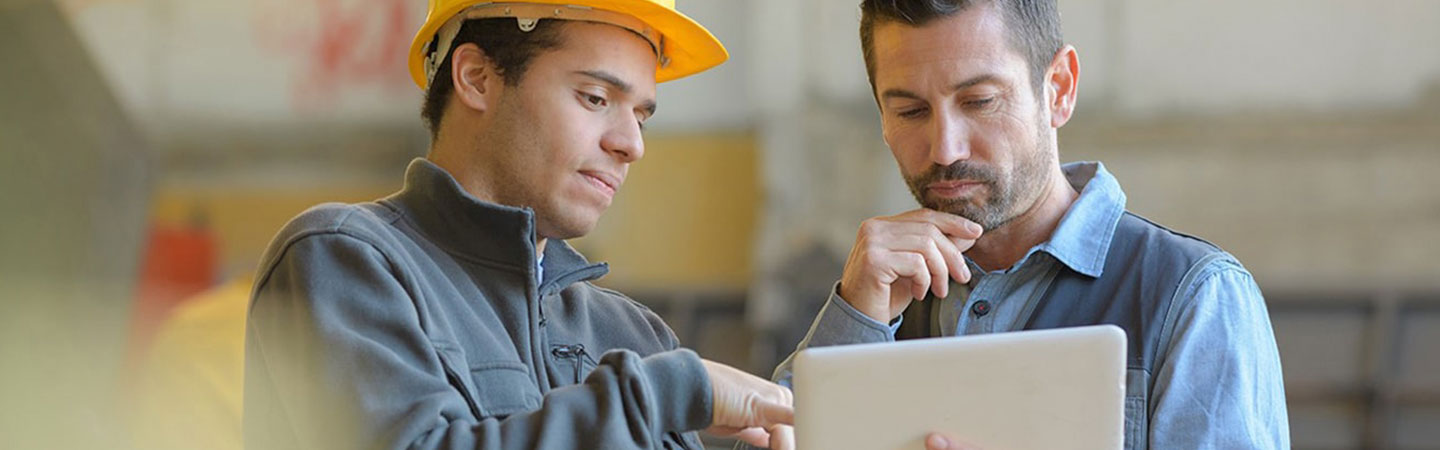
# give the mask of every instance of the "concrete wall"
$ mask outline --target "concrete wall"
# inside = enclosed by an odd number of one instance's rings
[[[1127,0],[1066,0],[1060,2],[1066,40],[1078,48],[1082,64],[1082,105],[1132,117],[1149,117],[1157,114],[1222,115],[1243,111],[1267,112],[1385,110],[1414,104],[1417,97],[1435,89],[1440,75],[1440,54],[1426,47],[1440,41],[1440,4],[1425,0],[1399,0],[1379,2],[1264,0],[1257,1],[1155,2]],[[788,43],[774,41],[754,47],[751,54],[782,72],[788,68],[775,62],[788,59],[802,62],[803,90],[831,100],[869,99],[858,43],[858,1],[794,0],[750,3],[757,20],[788,31],[772,31],[801,41]],[[765,64],[755,64],[757,73],[769,72]],[[779,102],[801,101],[792,97],[777,97]]]

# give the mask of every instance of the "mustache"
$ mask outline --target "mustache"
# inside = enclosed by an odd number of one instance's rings
[[[998,180],[998,175],[994,169],[986,167],[975,165],[965,161],[960,161],[947,166],[933,165],[927,170],[911,179],[911,185],[922,189],[932,183],[943,181],[962,180],[977,181],[993,186]]]

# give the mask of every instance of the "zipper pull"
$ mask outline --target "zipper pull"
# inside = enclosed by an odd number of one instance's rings
[[[573,345],[557,345],[552,348],[552,355],[558,359],[568,359],[573,360],[574,368],[574,377],[578,383],[582,374],[584,359],[586,355],[584,344],[575,344]]]
[[[581,381],[581,377],[583,368],[583,357],[585,354],[585,349],[583,344],[578,343],[570,347],[575,356],[575,375],[574,377],[577,383]]]

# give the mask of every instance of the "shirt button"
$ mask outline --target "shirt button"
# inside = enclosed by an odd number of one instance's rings
[[[972,303],[971,312],[977,317],[982,317],[988,314],[991,310],[991,306],[988,301],[982,300]]]

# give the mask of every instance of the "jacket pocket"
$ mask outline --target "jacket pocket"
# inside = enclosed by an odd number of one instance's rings
[[[514,361],[496,361],[475,365],[470,368],[470,376],[476,388],[477,400],[483,417],[504,416],[539,409],[542,399],[534,380],[525,364]]]
[[[463,395],[472,414],[479,418],[510,415],[514,413],[538,409],[541,402],[541,396],[526,365],[518,361],[498,361],[468,364],[463,352],[458,347],[439,345],[435,347],[449,383]]]
[[[445,345],[435,344],[435,349],[448,382],[452,388],[458,391],[464,399],[471,414],[477,418],[484,417],[478,405],[475,386],[469,376],[463,353],[456,347],[452,345]]]

